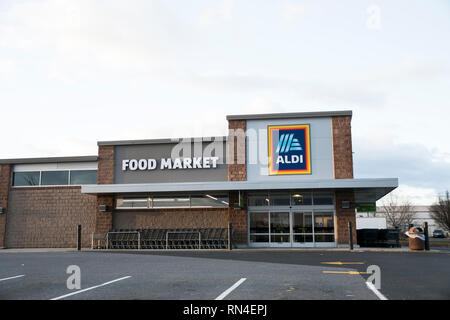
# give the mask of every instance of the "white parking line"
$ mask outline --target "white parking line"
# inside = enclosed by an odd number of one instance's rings
[[[246,278],[242,278],[234,284],[229,288],[226,290],[216,298],[214,299],[217,300],[222,300],[230,293],[235,289],[242,283],[246,280]]]
[[[381,292],[377,290],[375,286],[374,286],[372,282],[366,282],[367,287],[375,293],[380,300],[388,300]]]
[[[51,300],[57,300],[61,299],[74,295],[90,290],[98,288],[112,283],[130,278],[132,276],[128,276],[106,282],[102,284],[91,287],[73,292],[65,295],[50,299]]]
[[[17,278],[23,277],[26,275],[16,275],[18,276],[14,276],[6,278],[0,279],[0,281],[4,281]]]

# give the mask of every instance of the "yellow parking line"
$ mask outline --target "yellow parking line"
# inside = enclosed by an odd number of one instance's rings
[[[366,272],[350,271],[322,271],[323,273],[330,274],[347,274],[354,275],[365,274],[369,274]]]
[[[320,262],[323,264],[340,265],[348,264],[352,265],[356,264],[361,265],[366,263],[362,262],[345,262],[337,261],[335,262]]]

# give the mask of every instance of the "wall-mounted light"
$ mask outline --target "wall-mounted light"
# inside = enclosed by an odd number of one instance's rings
[[[0,207],[0,214],[3,214],[4,212],[4,208],[2,207]]]
[[[106,212],[108,208],[107,205],[99,205],[99,212]]]
[[[349,209],[350,207],[350,201],[342,201],[341,204],[341,208],[345,209]]]

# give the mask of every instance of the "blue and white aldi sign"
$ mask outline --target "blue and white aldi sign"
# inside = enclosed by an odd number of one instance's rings
[[[268,139],[269,161],[269,175],[294,174],[311,174],[311,163],[310,140],[310,127],[307,123],[303,125],[294,125],[272,126],[268,126]]]

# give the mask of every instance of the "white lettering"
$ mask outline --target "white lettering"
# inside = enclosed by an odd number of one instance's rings
[[[157,164],[156,160],[154,159],[148,159],[148,170],[154,170],[156,168]]]
[[[203,160],[203,168],[210,168],[210,157],[204,157]]]
[[[183,158],[183,168],[192,168],[192,159],[190,158]]]
[[[138,169],[141,170],[146,170],[148,165],[148,161],[145,159],[140,159],[138,162]]]
[[[280,163],[284,163],[283,157],[279,155],[277,158],[276,163],[276,164]]]
[[[135,171],[137,169],[138,165],[138,161],[134,159],[133,159],[129,161],[129,169],[133,171]]]
[[[217,167],[217,162],[219,159],[219,157],[211,157],[212,163],[212,167],[215,168]]]
[[[162,169],[169,168],[167,169],[172,169],[172,162],[170,158],[164,159],[166,158],[162,158],[161,160],[161,164],[160,168]]]
[[[182,163],[180,158],[176,158],[174,161],[174,163],[172,169],[181,169],[182,167]]]
[[[123,160],[122,163],[122,169],[123,171],[127,170],[129,164],[129,160]]]
[[[193,159],[193,168],[202,168],[201,162],[201,158],[200,157],[196,157],[194,158]]]

